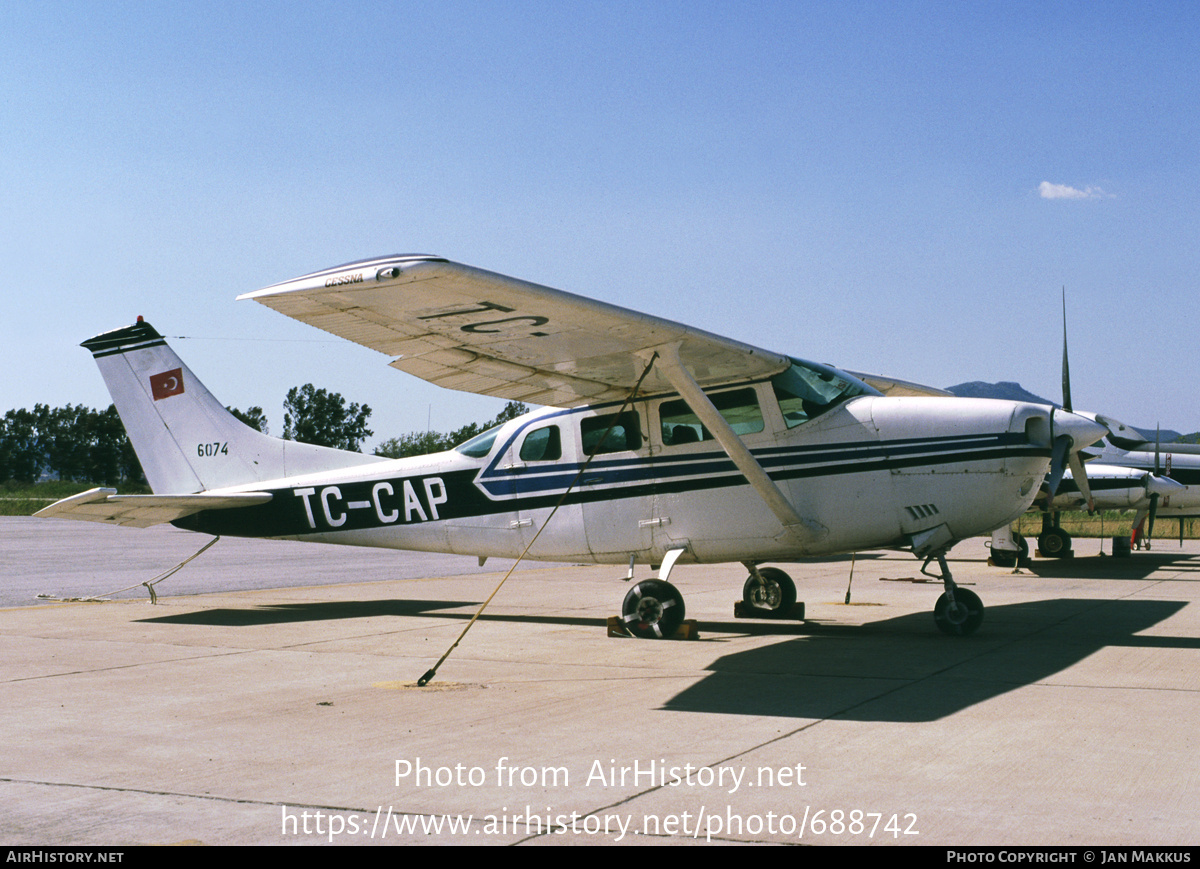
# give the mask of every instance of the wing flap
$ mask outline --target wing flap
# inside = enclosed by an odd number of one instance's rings
[[[96,488],[58,501],[33,515],[43,518],[60,518],[99,522],[123,526],[144,527],[171,522],[204,510],[254,506],[272,500],[272,494],[265,492],[242,493],[223,495],[201,493],[176,495],[120,495],[112,488]]]
[[[568,406],[623,398],[637,382],[645,365],[645,353],[675,343],[682,362],[702,386],[770,376],[789,367],[787,357],[663,319],[426,255],[401,255],[352,263],[265,288],[239,297],[256,301],[303,322],[393,357],[392,366],[448,388],[549,405]],[[652,372],[645,384],[646,392],[674,391],[667,379]]]

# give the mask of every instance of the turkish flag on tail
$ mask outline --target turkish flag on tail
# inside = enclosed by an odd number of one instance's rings
[[[181,367],[176,369],[150,376],[152,396],[155,401],[174,395],[184,393],[184,386]]]

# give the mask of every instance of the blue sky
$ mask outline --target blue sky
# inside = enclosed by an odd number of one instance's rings
[[[143,315],[164,334],[224,403],[264,406],[278,434],[286,389],[309,381],[374,408],[372,442],[427,426],[443,431],[496,413],[503,402],[440,390],[388,368],[386,358],[315,331],[235,295],[346,260],[394,252],[427,252],[652,313],[792,355],[943,386],[970,380],[1015,380],[1046,397],[1059,398],[1060,289],[1067,287],[1074,403],[1140,425],[1200,431],[1196,318],[1200,256],[1200,5],[1193,3],[473,3],[12,3],[0,5],[0,253],[5,272],[0,408],[79,403],[102,408],[110,402],[82,340]]]

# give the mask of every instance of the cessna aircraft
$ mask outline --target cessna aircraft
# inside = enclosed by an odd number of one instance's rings
[[[243,425],[224,409],[150,325],[144,321],[87,340],[155,494],[139,496],[98,488],[58,502],[37,514],[144,527],[163,522],[209,534],[279,538],[511,558],[622,564],[651,566],[658,576],[635,583],[621,607],[629,632],[644,637],[671,636],[684,618],[684,599],[668,580],[675,564],[740,562],[749,574],[742,589],[746,604],[762,616],[786,617],[796,600],[795,584],[781,569],[761,565],[876,548],[908,548],[926,563],[937,560],[944,589],[933,613],[940,630],[957,636],[975,632],[984,616],[979,596],[954,584],[944,555],[955,542],[1009,523],[1029,507],[1048,471],[1061,477],[1066,463],[1107,431],[1090,418],[1026,402],[907,395],[900,381],[866,379],[664,320],[428,255],[414,254],[359,260],[243,295],[280,312],[388,355],[393,367],[450,388],[546,406],[446,452],[398,461],[272,438]]]

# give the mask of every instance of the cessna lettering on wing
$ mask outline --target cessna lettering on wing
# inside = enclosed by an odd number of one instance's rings
[[[346,274],[330,278],[326,280],[324,286],[329,287],[353,283],[360,283],[364,281],[363,273]]]
[[[337,485],[293,489],[293,494],[301,499],[310,529],[339,528],[346,524],[352,513],[362,511],[378,520],[378,524],[413,523],[439,519],[438,506],[447,502],[448,498],[445,484],[440,477],[429,477],[415,481],[410,479],[375,482],[370,488],[368,499],[351,499],[343,494],[342,487]],[[375,524],[368,519],[368,524]]]

